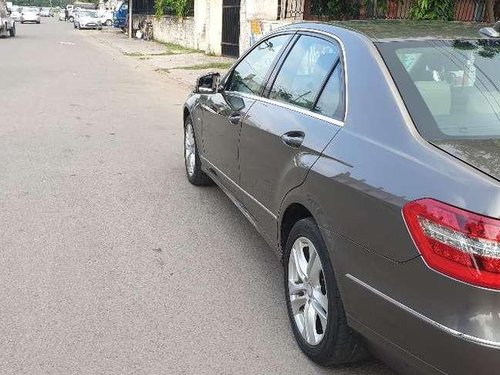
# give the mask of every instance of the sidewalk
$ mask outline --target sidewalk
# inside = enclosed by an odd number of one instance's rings
[[[215,56],[209,56],[200,51],[188,49],[178,45],[164,44],[154,41],[148,42],[136,39],[130,39],[118,29],[106,29],[101,32],[93,34],[92,37],[98,42],[106,45],[117,50],[131,59],[135,60],[142,65],[147,66],[161,74],[177,81],[182,85],[192,87],[199,76],[211,72],[219,72],[224,73],[232,64],[235,60],[230,58]]]

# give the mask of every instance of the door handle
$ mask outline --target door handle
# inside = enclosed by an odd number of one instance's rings
[[[282,141],[287,145],[293,148],[299,148],[302,144],[304,140],[305,136],[304,132],[298,131],[291,131],[286,133],[281,136]]]
[[[229,122],[230,122],[235,125],[239,124],[242,119],[242,114],[238,112],[237,112],[230,114],[228,118]]]

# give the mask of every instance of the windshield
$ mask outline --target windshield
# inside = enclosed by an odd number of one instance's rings
[[[431,41],[412,41],[379,43],[378,47],[382,54],[419,132],[428,140],[479,139],[500,138],[500,40],[479,40]]]
[[[96,18],[98,17],[96,12],[88,11],[79,11],[79,16],[82,17],[89,17]]]

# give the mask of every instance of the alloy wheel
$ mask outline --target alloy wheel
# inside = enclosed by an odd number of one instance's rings
[[[299,237],[294,243],[291,250],[288,262],[288,290],[291,308],[295,324],[302,337],[309,345],[314,346],[318,345],[322,340],[327,327],[328,311],[328,299],[323,268],[322,264],[316,249],[312,242],[305,237]]]
[[[193,127],[191,123],[187,123],[185,127],[185,163],[187,172],[189,176],[193,176],[195,170],[196,156],[196,147]]]

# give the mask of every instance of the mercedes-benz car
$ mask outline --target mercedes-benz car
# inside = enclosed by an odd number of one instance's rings
[[[276,30],[252,46],[223,77],[216,73],[202,76],[184,106],[184,151],[187,179],[194,185],[218,184],[263,236],[283,262],[284,292],[293,335],[303,352],[320,365],[337,365],[361,360],[370,352],[379,354],[399,370],[432,374],[492,374],[500,367],[500,24],[479,30],[477,25],[437,22],[361,21],[335,24],[298,23]]]

